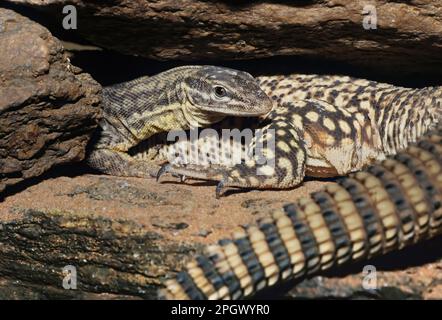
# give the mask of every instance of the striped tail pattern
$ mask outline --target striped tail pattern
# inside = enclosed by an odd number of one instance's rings
[[[300,280],[347,263],[369,258],[396,250],[442,233],[442,128],[439,128],[403,151],[363,171],[341,178],[323,189],[273,212],[272,216],[264,219],[253,225],[236,232],[232,236],[206,248],[206,252],[190,261],[185,270],[172,279],[165,282],[166,287],[160,291],[160,298],[173,299],[239,299],[251,296],[266,288],[291,279]]]

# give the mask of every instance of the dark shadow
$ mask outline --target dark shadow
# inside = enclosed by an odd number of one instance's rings
[[[23,191],[30,187],[38,184],[45,180],[61,177],[73,177],[80,176],[86,174],[101,174],[89,167],[83,162],[73,164],[67,164],[59,165],[55,166],[43,174],[37,177],[30,178],[15,184],[7,187],[4,191],[0,193],[0,202],[4,201],[8,197],[14,195]]]
[[[162,180],[167,178],[165,177],[158,182],[159,183],[167,185],[183,185],[190,186],[201,187],[208,186],[206,187],[212,186],[216,186],[217,182],[213,181],[193,180],[192,180],[188,182],[183,182],[167,180]]]
[[[221,197],[223,198],[227,197],[231,195],[238,194],[246,194],[251,192],[255,190],[251,189],[245,188],[242,188],[226,187],[221,193]]]
[[[378,74],[340,62],[305,58],[288,56],[281,56],[249,60],[228,61],[222,60],[203,60],[190,62],[186,61],[158,61],[150,59],[121,54],[116,52],[107,51],[74,51],[71,60],[72,63],[87,72],[102,85],[106,86],[131,80],[146,75],[153,75],[171,68],[178,66],[190,64],[200,65],[209,64],[223,66],[243,70],[248,72],[255,76],[267,75],[301,73],[312,74],[341,74],[404,86],[411,87],[422,87],[440,84],[440,79],[434,75],[430,77],[421,75],[396,78],[394,74],[387,76]],[[112,67],[112,72],[108,72],[110,64]]]

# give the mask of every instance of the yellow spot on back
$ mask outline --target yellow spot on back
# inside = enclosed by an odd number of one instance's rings
[[[349,125],[346,121],[342,120],[339,120],[339,126],[343,133],[347,134],[347,135],[351,133],[351,129]]]
[[[363,109],[368,110],[370,109],[370,102],[368,101],[361,101],[360,103],[360,107]]]
[[[357,113],[355,116],[357,120],[359,123],[363,123],[365,122],[365,118],[363,114],[361,113]]]
[[[312,111],[311,111],[306,114],[306,118],[312,122],[317,122],[319,118],[319,116],[316,112]]]
[[[296,98],[300,100],[304,100],[306,98],[307,94],[306,92],[298,91],[297,91],[295,95]]]
[[[336,108],[331,104],[327,103],[323,103],[322,105],[324,108],[326,110],[330,112],[336,112]]]
[[[302,117],[300,115],[296,114],[292,115],[292,120],[295,126],[296,127],[301,128],[302,126]]]
[[[340,106],[344,105],[345,101],[343,95],[341,94],[339,95],[335,98],[335,99],[334,103],[338,106]]]
[[[277,146],[279,149],[287,153],[289,153],[291,150],[287,143],[286,143],[283,141],[278,141]]]
[[[323,123],[326,128],[332,131],[334,131],[336,128],[334,122],[329,118],[324,118]]]
[[[358,111],[358,107],[353,107],[355,106],[351,107],[350,107],[346,109],[349,113],[356,113]]]

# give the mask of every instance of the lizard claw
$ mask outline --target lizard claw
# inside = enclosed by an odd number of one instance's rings
[[[166,173],[168,173],[171,167],[172,166],[168,163],[167,163],[163,165],[159,170],[156,177],[156,180],[158,183],[161,177],[162,176]]]
[[[221,195],[222,191],[224,187],[224,179],[220,181],[217,185],[215,195],[217,200],[218,199],[222,196]]]
[[[158,182],[163,175],[172,171],[172,165],[168,163],[166,163],[160,168],[156,176],[156,181]],[[179,177],[180,181],[181,182],[185,182],[187,179],[186,175],[178,174],[172,172],[172,176],[177,177]]]

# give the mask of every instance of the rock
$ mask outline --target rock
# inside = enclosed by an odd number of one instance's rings
[[[371,2],[346,0],[304,1],[297,2],[277,1],[233,1],[163,0],[150,1],[138,0],[133,1],[121,0],[112,1],[112,6],[105,6],[99,1],[87,1],[75,0],[68,3],[74,3],[78,12],[78,32],[94,44],[129,54],[164,60],[169,59],[191,60],[208,59],[245,59],[286,55],[333,59],[364,67],[379,73],[442,75],[442,4],[439,0],[395,2],[384,0],[376,1],[376,6],[366,6]],[[63,0],[11,0],[16,3],[33,5],[46,10],[57,17],[59,27],[63,18],[62,8],[67,2]],[[377,20],[376,29],[365,29],[363,22],[375,22],[368,13],[376,14]]]
[[[231,193],[228,197],[217,200],[214,195],[215,186],[194,182],[189,185],[177,184],[178,179],[170,177],[160,184],[151,179],[105,177],[98,175],[83,175],[75,177],[60,177],[43,181],[7,198],[0,206],[0,298],[24,298],[33,299],[48,298],[101,299],[118,298],[122,299],[157,298],[156,292],[164,279],[170,277],[183,267],[193,254],[200,252],[204,246],[225,237],[241,225],[253,223],[257,215],[257,207],[243,205],[259,203],[263,212],[267,212],[310,192],[316,191],[327,182],[310,181],[293,190],[276,192],[268,191]],[[345,299],[376,298],[442,298],[442,258],[439,249],[442,241],[441,237],[392,255],[387,259],[378,259],[368,262],[378,269],[378,291],[368,292],[362,289],[362,264],[340,269],[341,271],[304,281],[293,288],[293,284],[270,294],[271,299],[284,297],[285,290],[290,290],[286,298],[341,298]],[[67,290],[63,288],[63,269],[67,266],[74,266],[77,272],[77,290]],[[150,189],[163,196],[160,202],[152,201]]]
[[[100,102],[100,87],[88,74],[82,73],[70,64],[59,41],[51,35],[47,29],[12,11],[0,8],[0,147],[0,193],[7,186],[41,174],[57,164],[83,160],[85,153],[85,148],[91,132],[95,129],[100,112],[98,106]]]

